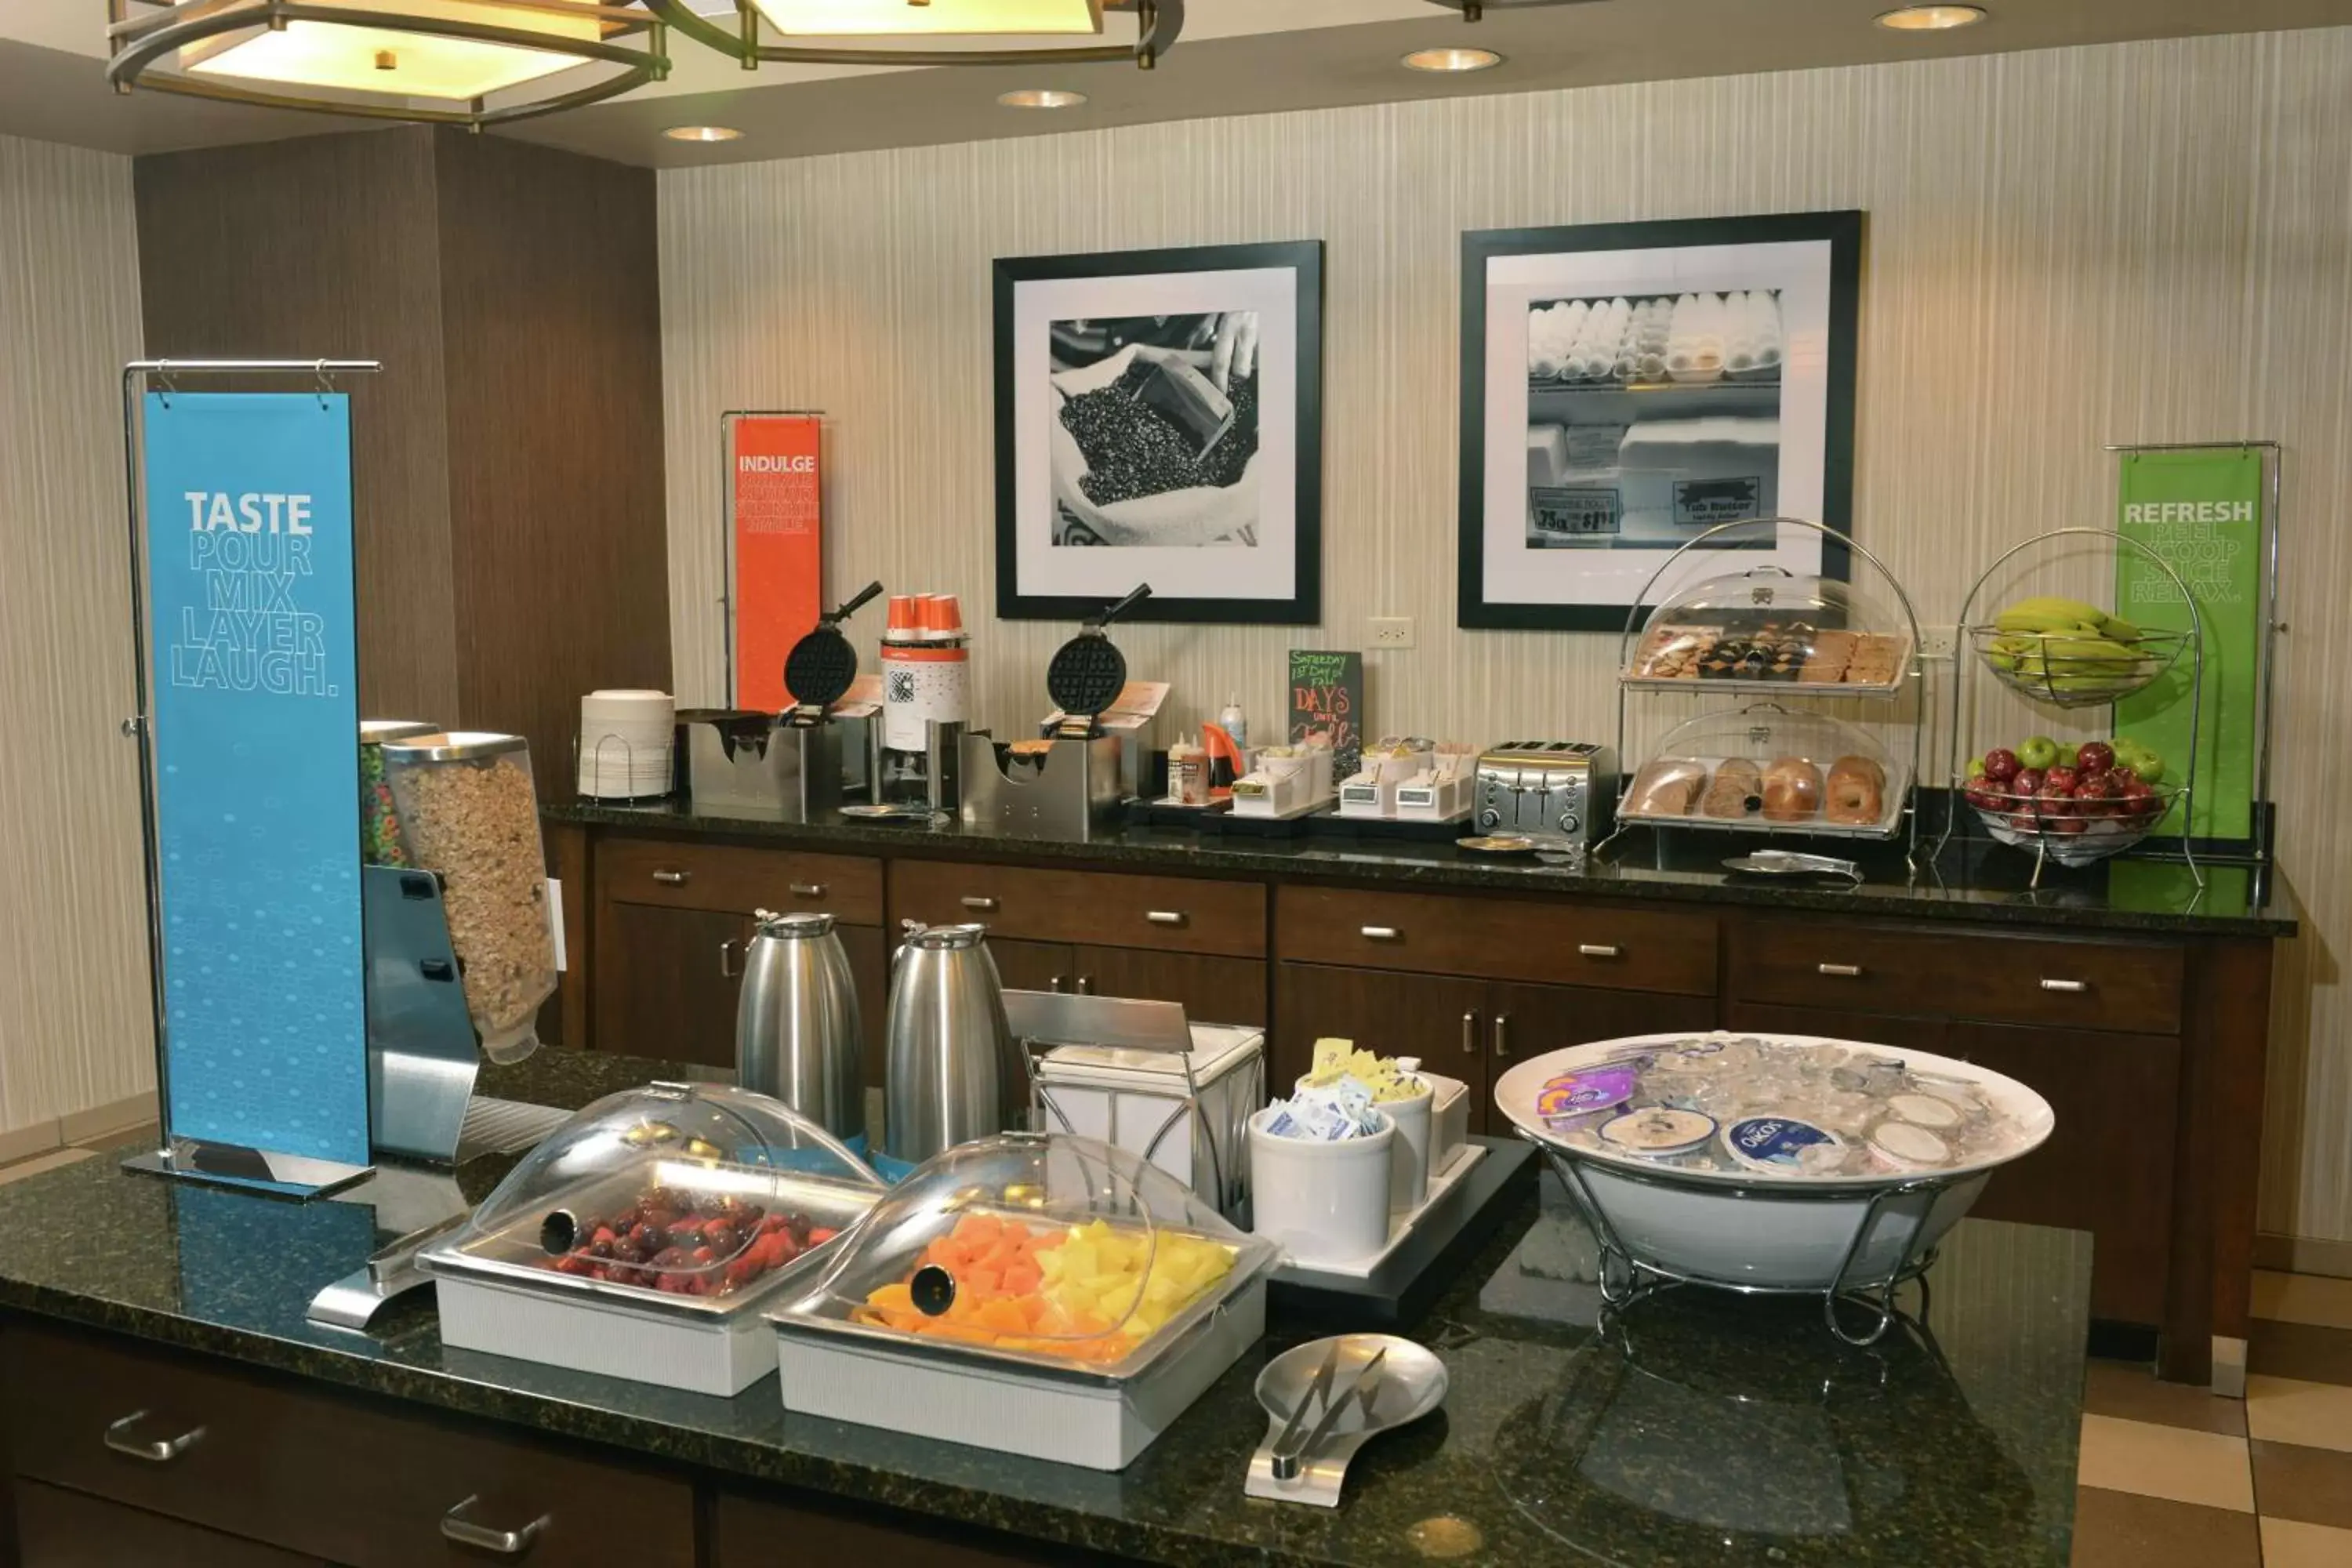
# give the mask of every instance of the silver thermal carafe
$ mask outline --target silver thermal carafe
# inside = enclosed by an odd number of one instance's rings
[[[740,1086],[775,1097],[844,1142],[863,1138],[866,1128],[859,1007],[849,963],[830,914],[761,912],[747,952],[738,1012],[735,1060]]]
[[[885,1152],[891,1159],[917,1163],[959,1143],[1025,1126],[1030,1095],[1028,1062],[1008,1026],[1002,982],[979,924],[911,928],[895,957],[887,1013]]]

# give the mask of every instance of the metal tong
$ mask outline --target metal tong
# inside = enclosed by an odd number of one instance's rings
[[[1329,1437],[1333,1426],[1351,1403],[1360,1402],[1367,1424],[1370,1422],[1381,1382],[1381,1370],[1389,1352],[1383,1346],[1366,1365],[1346,1394],[1335,1401],[1329,1395],[1336,1378],[1342,1343],[1335,1341],[1322,1365],[1275,1442],[1271,1457],[1272,1476],[1278,1481],[1293,1481],[1300,1473],[1304,1459]],[[1323,1404],[1323,1415],[1301,1439],[1298,1432],[1310,1408],[1319,1402]]]

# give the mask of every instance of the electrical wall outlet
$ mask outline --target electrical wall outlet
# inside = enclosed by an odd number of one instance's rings
[[[1951,659],[1956,656],[1958,644],[1958,627],[1949,626],[1929,626],[1921,627],[1920,657],[1934,659]]]
[[[1375,649],[1409,649],[1415,646],[1414,621],[1409,617],[1373,617],[1369,624],[1369,647]]]

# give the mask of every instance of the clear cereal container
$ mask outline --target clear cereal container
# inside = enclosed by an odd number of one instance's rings
[[[516,1062],[537,1049],[536,1014],[559,984],[536,791],[527,742],[517,735],[451,731],[380,748],[410,863],[440,875],[444,907],[471,1018],[490,1061]]]
[[[381,748],[386,743],[440,733],[440,726],[429,722],[394,720],[362,720],[360,724],[361,811],[363,861],[371,865],[404,866],[411,865],[386,774]]]
[[[1679,689],[1735,685],[1848,696],[1892,696],[1902,689],[1913,669],[1914,641],[1906,619],[1847,582],[1768,566],[1703,580],[1671,596],[1650,614],[1620,676],[1627,685]]]

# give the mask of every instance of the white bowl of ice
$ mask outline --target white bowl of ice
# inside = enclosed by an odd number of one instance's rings
[[[1736,1032],[1651,1034],[1591,1042],[1519,1061],[1495,1085],[1496,1104],[1518,1131],[1569,1161],[1620,1242],[1641,1264],[1678,1278],[1748,1289],[1822,1290],[1841,1279],[1848,1288],[1878,1284],[1907,1262],[1916,1263],[1973,1205],[1993,1170],[2030,1153],[2049,1137],[2054,1121],[2049,1103],[2026,1085],[1969,1062],[1893,1046],[1818,1037]],[[1881,1125],[1903,1120],[1885,1109],[1886,1094],[1824,1092],[1816,1103],[1792,1103],[1784,1066],[1810,1074],[1842,1051],[1846,1071],[1907,1095],[1925,1089],[1962,1108],[1961,1124],[1937,1128],[1951,1157],[1931,1165],[1903,1164],[1872,1152]],[[1724,1132],[1764,1117],[1796,1118],[1827,1130],[1857,1155],[1827,1173],[1763,1169],[1732,1157]],[[1691,1107],[1717,1122],[1717,1131],[1697,1152],[1664,1156],[1629,1152],[1601,1139],[1598,1130],[1613,1115],[1660,1103]],[[1639,1068],[1632,1099],[1576,1121],[1544,1116],[1538,1102],[1562,1075],[1610,1074],[1648,1058],[1688,1076],[1675,1080]],[[1710,1073],[1703,1064],[1730,1051],[1729,1068]],[[1884,1142],[1915,1148],[1906,1128]],[[1865,1222],[1870,1229],[1848,1265],[1848,1254]]]

